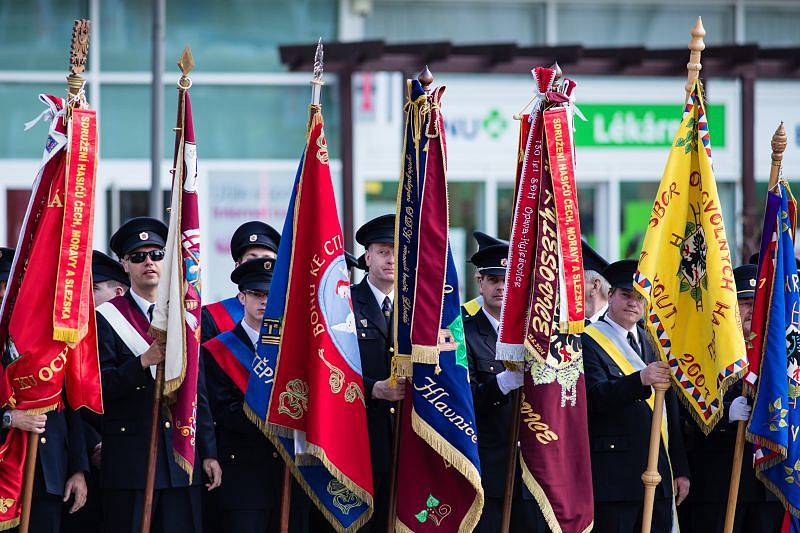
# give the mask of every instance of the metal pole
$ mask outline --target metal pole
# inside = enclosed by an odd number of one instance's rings
[[[151,122],[151,179],[149,197],[149,215],[155,218],[162,219],[164,214],[161,184],[161,166],[163,158],[164,131],[164,94],[163,85],[165,25],[166,0],[153,0],[152,47]]]

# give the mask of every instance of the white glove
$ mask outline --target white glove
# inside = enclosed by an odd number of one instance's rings
[[[730,405],[728,416],[730,422],[739,421],[747,421],[750,417],[752,408],[748,404],[747,397],[741,396],[733,400]]]
[[[505,396],[510,392],[519,388],[523,385],[524,375],[522,371],[517,371],[505,370],[497,375],[496,379],[500,390]]]

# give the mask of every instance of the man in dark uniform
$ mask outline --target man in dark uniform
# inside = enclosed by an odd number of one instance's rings
[[[479,453],[485,501],[482,515],[475,531],[479,533],[500,532],[506,473],[509,429],[512,422],[513,407],[509,394],[523,385],[523,372],[506,370],[503,363],[495,360],[497,342],[507,269],[505,265],[509,249],[508,244],[494,244],[481,247],[469,260],[477,269],[477,280],[482,301],[480,309],[471,315],[464,311],[464,330],[477,426]],[[519,463],[516,468],[510,531],[515,532],[544,532],[548,530],[538,506],[532,495],[523,485]]]
[[[218,514],[225,531],[235,531],[239,533],[277,531],[279,526],[282,481],[284,470],[284,462],[271,442],[247,417],[243,409],[244,394],[256,347],[275,261],[271,258],[251,259],[238,266],[231,275],[231,280],[238,285],[238,297],[244,308],[244,319],[230,331],[223,333],[203,345],[203,356],[206,362],[207,382],[209,400],[216,425],[219,455],[226,478],[217,492],[217,506],[212,511]],[[292,521],[291,531],[304,531],[307,527]]]
[[[704,435],[693,420],[686,420],[685,424],[688,456],[692,477],[692,494],[686,503],[690,506],[688,527],[681,527],[684,532],[710,533],[723,531],[732,463],[738,422],[750,420],[751,408],[746,397],[742,396],[742,382],[738,381],[728,390],[724,398],[724,417],[708,436]],[[734,527],[733,532],[756,532],[770,533],[780,531],[784,510],[777,498],[755,477],[752,446],[746,442],[744,451]],[[744,338],[749,339],[757,276],[758,265],[750,264],[735,268],[734,273]]]
[[[102,521],[101,506],[100,466],[102,445],[100,436],[101,416],[86,411],[82,411],[82,422],[86,449],[89,456],[90,469],[87,481],[88,493],[85,506],[72,515],[67,512],[62,513],[62,532],[76,532],[98,531]],[[129,278],[122,265],[117,261],[101,252],[94,250],[92,256],[92,284],[95,308],[118,296],[122,296],[129,287]]]
[[[595,532],[638,531],[641,527],[644,487],[640,476],[646,470],[649,447],[652,409],[648,401],[654,395],[651,384],[670,382],[670,371],[666,363],[660,361],[644,330],[638,323],[644,312],[645,301],[632,287],[637,261],[623,260],[609,265],[602,274],[612,286],[606,314],[586,329],[583,335],[583,352],[589,416],[588,420],[595,505]],[[652,525],[653,532],[669,532],[674,525],[674,503],[680,505],[689,492],[688,466],[681,431],[677,399],[670,389],[666,394],[666,432],[668,436],[668,452],[662,436],[657,468],[662,480],[656,488]]]
[[[125,294],[97,307],[98,346],[101,367],[104,408],[102,439],[103,528],[108,532],[138,531],[140,527],[149,448],[154,379],[151,367],[164,360],[164,347],[155,341],[147,346],[147,331],[155,305],[167,228],[161,221],[146,217],[127,220],[112,237],[110,246],[121,260],[132,286]],[[211,415],[206,395],[202,358],[198,381],[195,471],[192,480],[174,460],[171,423],[163,414],[159,423],[158,450],[153,507],[153,531],[201,531],[201,493],[204,472],[208,478],[207,489],[211,490],[220,485],[222,474],[216,456],[216,447]]]
[[[476,230],[472,233],[477,243],[479,251],[489,246],[500,245],[509,245],[508,241],[496,238],[484,232]],[[474,315],[480,311],[483,304],[483,297],[479,294],[477,297],[467,302],[462,305],[462,315],[466,317]],[[477,282],[479,283],[480,273],[476,271],[475,277]]]
[[[396,386],[392,386],[389,379],[391,359],[393,354],[392,315],[393,310],[395,263],[394,254],[394,238],[395,216],[387,213],[364,224],[356,233],[356,240],[366,248],[365,259],[367,274],[361,282],[350,287],[356,322],[366,399],[368,427],[375,492],[375,510],[372,518],[365,527],[364,531],[386,532],[388,518],[389,476],[392,457],[394,402],[403,399],[405,391],[405,378],[398,378]]]
[[[267,224],[259,221],[250,221],[239,226],[232,236],[230,244],[230,251],[236,267],[249,260],[259,258],[276,258],[280,240],[280,235],[274,228]],[[201,338],[203,343],[221,333],[230,330],[243,319],[243,308],[237,295],[224,300],[203,306],[201,318]]]
[[[89,470],[89,463],[79,414],[68,406],[65,399],[64,409],[35,415],[22,410],[10,409],[2,411],[0,421],[0,442],[5,441],[8,430],[13,427],[39,435],[38,455],[34,480],[29,529],[31,533],[60,531],[61,526],[62,508],[68,513],[75,513],[85,504],[87,496],[86,476]],[[15,250],[8,248],[0,248],[0,298],[5,295]],[[72,504],[64,506],[72,498]]]
[[[610,288],[609,284],[601,274],[608,265],[607,261],[584,240],[581,240],[584,273],[585,319],[588,324],[596,321],[606,312],[607,308],[608,296]]]
[[[128,276],[120,262],[97,250],[93,250],[92,259],[92,275],[94,302],[96,307],[116,297],[121,296],[130,288],[130,282]]]

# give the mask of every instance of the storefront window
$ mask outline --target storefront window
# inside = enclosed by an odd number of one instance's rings
[[[166,23],[166,56],[168,64],[174,64],[186,44],[191,46],[199,71],[226,71],[267,72],[286,70],[280,61],[278,46],[282,44],[309,43],[321,36],[324,41],[334,41],[337,36],[338,2],[327,0],[264,1],[260,0],[171,0],[167,2]],[[102,64],[105,70],[127,70],[142,71],[150,69],[151,3],[134,0],[102,0],[101,12]]]
[[[282,159],[299,160],[304,146],[310,91],[306,85],[272,86],[224,86],[196,84],[190,89],[199,158],[252,159]],[[145,85],[128,85],[108,84],[101,89],[102,100],[101,147],[103,158],[146,158],[150,152],[150,88]],[[338,159],[341,147],[338,137],[338,96],[334,85],[327,85],[323,93],[323,106],[328,144],[332,159]],[[165,158],[171,158],[174,142],[172,131],[176,116],[177,92],[174,85],[165,86],[165,129],[164,150]]]
[[[88,17],[88,1],[39,0],[19,1],[7,0],[0,3],[0,64],[4,70],[54,70],[67,72],[69,65],[69,47],[74,20]]]
[[[366,38],[381,39],[390,42],[413,42],[449,40],[461,44],[469,43],[516,42],[521,45],[543,44],[544,40],[544,4],[524,2],[457,1],[415,2],[392,0],[374,0],[372,12],[365,19]]]

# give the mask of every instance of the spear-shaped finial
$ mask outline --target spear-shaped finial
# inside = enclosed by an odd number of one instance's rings
[[[563,73],[561,68],[557,62],[557,60],[551,67],[555,74],[553,83],[554,87],[558,84],[563,76]]]
[[[773,135],[771,142],[771,146],[772,150],[771,159],[770,177],[768,186],[770,189],[776,185],[780,176],[783,155],[787,145],[787,136],[785,127],[783,122],[781,122]]]
[[[323,55],[324,55],[322,40],[320,36],[315,52],[313,71],[313,77],[311,81],[312,89],[312,97],[311,101],[312,105],[319,105],[321,96],[321,88],[324,83],[322,78],[324,69]]]
[[[701,56],[702,52],[705,48],[705,44],[702,38],[707,34],[702,24],[702,20],[699,15],[691,32],[692,38],[687,46],[690,51],[690,58],[687,64],[687,82],[685,89],[687,96],[690,94],[694,81],[699,77],[699,73],[702,68],[701,61]]]
[[[85,66],[88,55],[90,28],[90,21],[86,19],[80,19],[74,21],[71,44],[70,55],[70,73],[67,77],[68,93],[73,96],[78,94],[84,85],[85,80],[82,75],[85,70]]]
[[[191,87],[192,83],[189,75],[194,68],[195,64],[190,47],[186,44],[177,64],[182,74],[178,82],[178,87],[185,90]]]
[[[419,81],[426,93],[430,91],[430,87],[434,81],[434,77],[427,64],[424,68],[418,75],[417,80]]]

